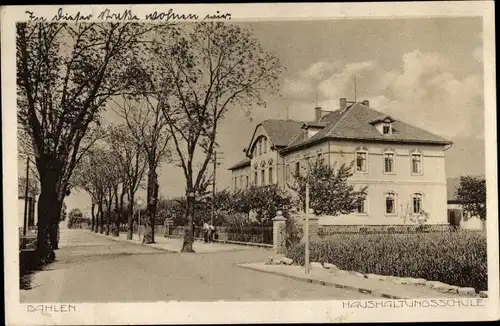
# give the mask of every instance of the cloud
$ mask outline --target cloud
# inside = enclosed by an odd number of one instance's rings
[[[292,98],[302,98],[313,92],[313,89],[311,84],[310,81],[306,80],[294,79],[295,80],[289,79],[285,79],[283,89],[286,96]]]
[[[311,76],[322,76],[318,83],[321,107],[331,110],[338,109],[338,98],[343,97],[353,100],[353,75],[356,74],[358,100],[368,99],[374,109],[393,115],[397,118],[448,138],[461,137],[483,137],[483,122],[484,112],[482,76],[478,73],[460,78],[448,60],[440,54],[416,50],[402,55],[400,68],[387,68],[372,60],[345,64],[322,62],[315,63],[291,79],[288,89],[292,89],[291,85],[308,85],[307,91],[313,90]],[[313,105],[310,94],[304,97],[297,96],[290,107],[291,118],[302,119],[313,119]],[[477,56],[481,51],[476,49],[473,56]],[[319,71],[324,68],[324,72]]]

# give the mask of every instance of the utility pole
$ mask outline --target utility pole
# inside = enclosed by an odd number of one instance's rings
[[[307,168],[307,178],[305,190],[305,226],[304,230],[305,236],[305,274],[309,274],[310,268],[310,264],[309,262],[310,258],[309,237],[309,168]]]
[[[212,191],[211,212],[211,225],[213,225],[215,216],[215,204],[216,184],[216,172],[217,166],[221,164],[220,160],[224,158],[217,156],[221,154],[220,152],[214,151],[212,160],[213,166],[213,172],[212,187]]]
[[[214,200],[215,202],[216,184],[216,179],[217,159],[217,151],[214,151],[213,164],[213,173],[212,188],[212,192],[211,211],[211,225],[213,225],[214,221],[215,209]]]
[[[29,184],[29,168],[30,164],[29,155],[27,155],[26,166],[26,177],[25,184],[24,205],[24,210],[23,231],[23,237],[26,237],[27,232],[28,220],[28,200],[29,190],[28,192]]]
[[[356,76],[354,73],[354,101],[355,103],[357,99],[356,88]]]

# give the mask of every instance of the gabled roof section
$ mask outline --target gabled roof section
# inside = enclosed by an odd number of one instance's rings
[[[425,143],[434,144],[451,144],[450,141],[429,132],[394,119],[382,113],[372,109],[360,103],[355,103],[343,110],[334,111],[322,118],[321,122],[331,122],[312,137],[308,138],[305,131],[295,137],[283,151],[286,151],[325,139],[342,139],[365,140],[383,141],[404,142]],[[378,119],[387,117],[393,120],[392,134],[388,135],[381,134],[372,123]]]
[[[286,146],[290,141],[301,129],[303,122],[292,120],[265,120],[262,124],[271,141],[275,146],[280,147]]]
[[[290,120],[268,119],[259,124],[255,127],[254,132],[250,140],[250,143],[246,150],[247,157],[252,149],[252,145],[254,141],[257,130],[259,126],[263,127],[265,132],[273,145],[277,147],[285,147],[290,141],[301,129],[303,122],[294,120]]]
[[[248,157],[240,161],[234,165],[227,169],[230,170],[234,170],[248,166],[250,166],[251,161],[250,160]]]

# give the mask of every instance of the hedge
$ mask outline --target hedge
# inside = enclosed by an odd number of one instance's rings
[[[485,233],[479,232],[461,231],[459,232],[401,234],[340,234],[325,240],[313,241],[310,246],[310,261],[334,263],[340,269],[381,275],[403,277],[422,278],[462,287],[473,287],[478,291],[487,290],[487,245]],[[287,256],[300,265],[304,265],[304,244],[297,244],[287,252]]]

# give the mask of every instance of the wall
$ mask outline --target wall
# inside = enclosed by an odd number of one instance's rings
[[[344,163],[348,164],[355,160],[356,149],[365,149],[367,153],[367,165],[366,172],[355,172],[350,181],[358,189],[367,186],[368,197],[365,203],[367,209],[366,214],[354,213],[342,216],[332,217],[320,217],[320,224],[332,225],[337,224],[404,224],[404,210],[411,210],[412,193],[422,193],[422,209],[429,214],[428,224],[447,224],[445,162],[443,145],[427,145],[342,141],[328,141],[288,155],[286,156],[286,164],[290,164],[292,171],[295,161],[300,160],[303,167],[305,163],[304,157],[316,157],[318,153],[322,153],[326,163],[335,166]],[[395,168],[394,173],[388,174],[384,173],[384,153],[388,149],[394,153]],[[411,155],[415,150],[422,155],[422,174],[412,174]],[[390,191],[394,192],[396,212],[392,215],[385,215],[385,194]]]
[[[481,221],[477,216],[471,216],[471,214],[465,213],[463,211],[462,207],[458,204],[449,204],[447,205],[448,213],[449,214],[453,211],[458,211],[461,216],[459,219],[459,225],[460,229],[464,229],[475,230],[484,229],[485,227],[485,222]]]
[[[271,142],[263,127],[259,126],[256,130],[253,142],[251,145],[250,152],[256,154],[252,158],[249,166],[232,171],[232,189],[235,189],[235,178],[239,179],[242,175],[244,181],[247,176],[249,177],[249,184],[255,184],[254,177],[254,172],[257,171],[257,185],[267,185],[271,183],[269,177],[270,169],[272,166],[272,183],[276,184],[281,182],[282,168],[282,160],[277,151],[271,149]],[[262,150],[259,154],[258,146],[259,148],[259,142],[265,141],[266,140],[267,144],[266,148],[262,147]],[[244,188],[247,186],[245,180],[241,187],[239,181],[237,183],[237,188]],[[262,183],[262,173],[264,173],[264,183]],[[258,149],[254,152],[254,148]]]

